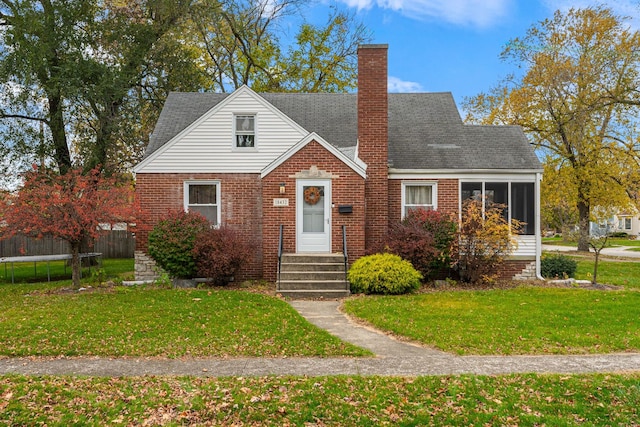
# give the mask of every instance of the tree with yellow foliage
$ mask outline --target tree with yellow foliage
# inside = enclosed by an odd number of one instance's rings
[[[474,284],[491,283],[498,277],[499,267],[507,257],[517,249],[517,241],[515,237],[522,228],[522,223],[516,220],[508,221],[505,217],[506,206],[498,204],[488,203],[488,200],[468,199],[463,203],[459,228],[458,259],[454,266],[463,282]]]
[[[613,208],[623,209],[638,203],[637,196],[640,185],[640,147],[635,130],[640,81],[640,34],[628,26],[623,19],[604,6],[560,12],[530,28],[524,37],[511,40],[504,49],[501,57],[514,61],[523,72],[521,77],[511,76],[487,94],[480,94],[467,101],[468,121],[487,124],[516,124],[522,126],[541,157],[545,158],[547,175],[543,183],[543,216],[553,216],[548,210],[570,202],[565,212],[577,211],[579,231],[578,248],[586,251],[589,247],[589,221],[596,219],[597,212],[606,212]]]

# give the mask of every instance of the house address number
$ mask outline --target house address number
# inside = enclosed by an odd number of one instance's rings
[[[280,207],[282,207],[289,206],[289,199],[287,198],[274,198],[273,201],[273,206]]]

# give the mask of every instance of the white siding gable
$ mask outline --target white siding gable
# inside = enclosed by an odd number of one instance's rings
[[[309,133],[246,86],[243,86],[217,105],[138,165],[135,169],[135,173],[160,173],[164,172],[187,173],[205,173],[209,172],[230,173],[258,173]],[[256,148],[235,149],[234,130],[234,117],[234,115],[255,115]]]

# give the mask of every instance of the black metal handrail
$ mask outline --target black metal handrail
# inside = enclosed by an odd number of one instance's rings
[[[278,290],[280,287],[280,279],[281,265],[283,250],[283,235],[284,225],[282,224],[281,223],[279,233],[278,254],[278,269],[277,274]]]
[[[345,282],[348,283],[347,275],[348,269],[348,257],[347,246],[346,229],[346,225],[342,225],[343,248],[344,261],[345,273]]]

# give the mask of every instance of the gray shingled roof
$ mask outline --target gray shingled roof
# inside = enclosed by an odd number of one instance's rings
[[[540,163],[520,128],[515,126],[477,126],[465,125],[461,119],[451,93],[436,93],[400,94],[390,93],[389,98],[389,161],[393,169],[541,169]],[[349,147],[354,147],[357,139],[357,94],[302,94],[278,93],[261,95],[266,100],[308,131],[317,133],[327,141],[345,152],[350,152]],[[170,93],[150,140],[145,157],[151,154],[225,98],[229,94],[203,93]]]
[[[150,139],[149,144],[145,153],[145,158],[161,147],[179,133],[228,96],[230,94],[208,93],[195,93],[171,92],[167,98]]]

